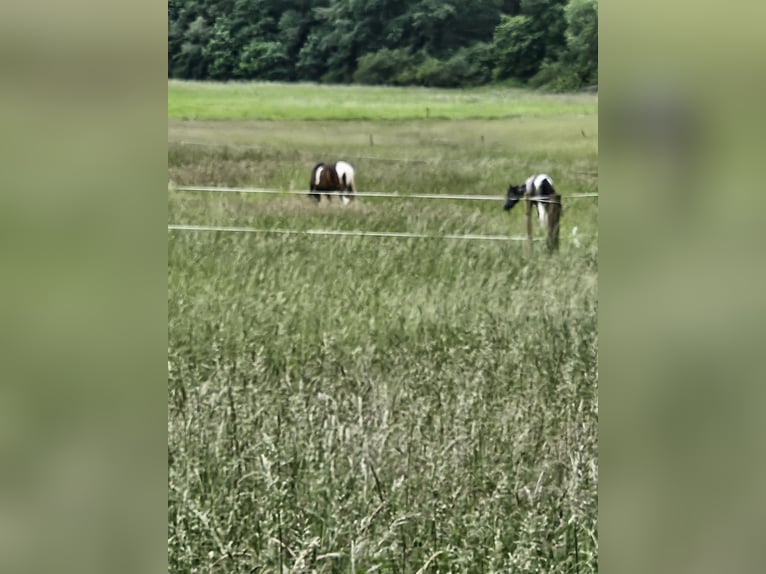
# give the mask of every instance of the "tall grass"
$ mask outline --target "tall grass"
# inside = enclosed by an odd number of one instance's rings
[[[597,281],[596,204],[565,203],[561,252],[553,255],[518,244],[396,239],[285,237],[215,233],[170,232],[168,242],[168,349],[169,570],[173,572],[595,572],[597,568]],[[302,188],[307,164],[320,152],[371,153],[350,137],[372,127],[384,142],[375,153],[421,158],[429,163],[355,162],[362,188],[458,192],[468,185],[502,194],[508,179],[546,157],[566,192],[594,189],[593,179],[577,173],[595,169],[594,136],[568,136],[576,121],[567,117],[558,128],[548,123],[444,122],[426,125],[344,122],[327,148],[307,136],[302,122],[273,122],[271,133],[252,129],[253,123],[171,125],[169,161],[170,178],[180,183],[254,184]],[[307,198],[220,197],[171,192],[169,209],[172,222],[506,233],[521,229],[521,212],[503,213],[498,204],[356,202],[349,208],[310,204]],[[501,136],[512,130],[538,136],[516,158],[508,153],[518,140]],[[193,131],[204,146],[183,146],[177,142]],[[573,227],[587,231],[578,245],[569,240]]]

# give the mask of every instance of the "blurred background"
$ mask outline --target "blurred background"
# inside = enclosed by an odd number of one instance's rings
[[[633,5],[602,1],[600,8],[600,272],[600,468],[599,517],[602,566],[608,571],[663,572],[748,572],[763,569],[763,553],[756,534],[764,520],[763,457],[756,454],[762,441],[763,369],[759,356],[759,324],[764,320],[764,271],[762,225],[757,222],[763,207],[759,171],[763,150],[760,103],[763,97],[762,42],[756,29],[764,9],[752,2],[737,2],[714,9],[691,2],[649,2]]]

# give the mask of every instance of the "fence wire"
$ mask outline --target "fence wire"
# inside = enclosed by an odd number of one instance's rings
[[[435,200],[491,201],[503,202],[507,199],[503,196],[493,195],[451,194],[432,193],[424,194],[406,194],[383,192],[355,192],[346,195],[362,198],[379,198],[412,200],[414,199]],[[261,188],[223,187],[205,186],[176,186],[171,190],[187,192],[239,193],[283,195],[324,195],[324,192],[301,190],[284,190]],[[562,196],[562,200],[567,199],[598,198],[599,193],[577,193]],[[526,199],[543,203],[555,203],[549,196],[531,196],[527,198],[520,198],[521,202]],[[339,192],[329,192],[334,195]]]

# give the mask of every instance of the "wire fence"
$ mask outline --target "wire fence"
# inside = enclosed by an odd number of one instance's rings
[[[416,199],[433,200],[498,201],[504,202],[507,198],[497,195],[484,195],[433,193],[423,194],[405,194],[381,192],[354,192],[352,196],[362,198],[380,198],[414,200]],[[204,186],[176,186],[171,190],[187,192],[211,192],[248,194],[297,195],[305,196],[322,194],[325,192],[316,192],[301,190],[283,190],[259,188],[222,187]],[[576,193],[561,197],[567,199],[598,198],[599,193]],[[543,203],[552,203],[556,201],[546,196],[529,196],[528,200]]]
[[[542,241],[546,238],[533,238],[529,235],[521,236],[467,234],[437,234],[387,231],[345,230],[333,230],[311,229],[305,230],[207,225],[169,224],[168,231],[217,232],[248,233],[280,235],[296,235],[352,237],[399,238],[410,239],[435,239],[504,242],[515,241]],[[445,193],[407,194],[380,192],[353,192],[354,197],[405,199],[485,201],[506,201],[505,197],[496,195],[449,194]],[[301,190],[287,190],[256,188],[199,186],[171,186],[170,190],[180,192],[202,192],[248,194],[291,195],[305,196],[322,194],[322,192]],[[554,199],[548,196],[531,196],[519,198],[520,201],[534,201],[542,203],[559,203],[563,198]],[[598,198],[599,193],[577,193],[566,196],[567,199]]]

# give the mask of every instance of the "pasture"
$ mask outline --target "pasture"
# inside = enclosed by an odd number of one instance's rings
[[[422,88],[376,87],[270,83],[205,83],[171,80],[168,83],[168,113],[170,118],[209,120],[284,119],[323,120],[402,120],[425,119],[445,119],[531,117],[560,116],[578,114],[594,115],[596,111],[596,98],[589,94],[535,94],[526,90],[506,88],[484,87],[461,90]]]
[[[265,84],[179,86],[169,83],[168,167],[171,184],[255,187],[306,190],[314,163],[344,159],[354,165],[359,192],[497,194],[535,172],[550,173],[564,199],[560,251],[550,256],[539,242],[530,253],[525,243],[419,239],[296,236],[168,231],[168,559],[170,572],[477,572],[595,572],[597,568],[597,199],[568,200],[567,194],[597,191],[597,98],[591,95],[547,96],[495,89],[465,92],[342,87],[336,103],[364,102],[363,111],[340,119],[331,89],[322,87],[323,101],[304,86],[277,86]],[[359,199],[345,207],[337,200],[316,205],[307,197],[184,192],[168,191],[169,223],[300,229],[386,230],[444,234],[512,235],[525,233],[523,204],[506,214],[500,202]],[[450,98],[450,113],[433,114],[444,98]],[[412,115],[428,106],[430,119]]]

